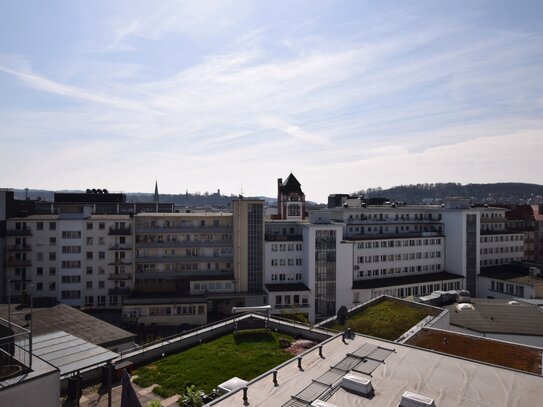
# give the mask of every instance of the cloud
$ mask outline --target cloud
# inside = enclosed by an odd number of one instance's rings
[[[282,11],[286,19],[268,17],[252,6],[237,14],[243,3],[165,2],[158,5],[141,2],[81,6],[88,13],[87,27],[104,27],[100,34],[84,40],[105,53],[73,52],[53,78],[36,57],[7,54],[0,55],[0,74],[35,94],[61,101],[61,107],[44,103],[37,108],[15,103],[0,112],[1,150],[27,154],[28,160],[37,158],[42,151],[43,180],[58,179],[59,188],[75,187],[100,173],[114,185],[110,189],[141,190],[157,177],[163,191],[208,190],[238,191],[241,182],[249,195],[274,194],[275,179],[293,169],[311,199],[324,200],[329,191],[348,192],[372,186],[414,182],[487,180],[516,174],[521,180],[528,173],[534,182],[543,182],[531,168],[541,126],[542,91],[540,37],[537,33],[494,31],[483,34],[462,20],[446,22],[418,17],[416,12],[400,10],[370,18],[354,16],[345,25],[311,10],[300,14],[300,6],[267,10],[275,17]],[[0,178],[4,184],[28,184],[34,180],[31,170]],[[2,167],[19,163],[4,151]],[[523,162],[514,173],[511,164],[521,156]],[[98,6],[108,16],[95,19]],[[499,172],[500,159],[511,172]],[[95,160],[87,160],[87,152],[95,153]]]

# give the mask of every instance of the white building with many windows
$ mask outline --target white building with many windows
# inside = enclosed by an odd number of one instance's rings
[[[133,276],[131,218],[127,215],[91,215],[90,209],[80,213],[61,213],[57,215],[34,215],[22,218],[10,218],[7,222],[7,278],[12,298],[19,299],[31,294],[35,297],[51,297],[71,306],[82,307],[102,307],[119,308],[122,303],[122,297],[128,295],[133,285]]]

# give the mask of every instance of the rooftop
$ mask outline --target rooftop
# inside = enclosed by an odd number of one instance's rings
[[[543,311],[537,306],[516,301],[514,304],[509,304],[511,300],[489,299],[471,298],[472,309],[459,310],[456,303],[447,307],[450,311],[450,321],[451,325],[455,325],[479,332],[486,333],[498,333],[524,335],[532,335],[543,336]]]
[[[294,291],[310,291],[310,290],[305,284],[301,283],[287,283],[283,284],[266,284],[265,286],[269,293],[270,292]]]
[[[411,337],[406,343],[431,350],[502,366],[538,374],[542,374],[542,365],[541,367],[543,349],[505,342],[487,338],[434,329],[422,328],[418,333]]]
[[[64,304],[57,304],[53,306],[33,309],[33,324],[32,329],[35,336],[47,334],[57,331],[63,331],[76,336],[94,344],[105,347],[112,347],[116,345],[129,342],[133,342],[135,335],[69,306]],[[13,304],[11,306],[11,321],[21,326],[27,326],[29,322],[25,320],[25,315],[30,314],[30,308],[18,306]],[[0,316],[7,320],[8,308],[8,304],[0,304]]]
[[[497,266],[481,268],[479,276],[526,285],[534,287],[534,286],[543,285],[543,276],[529,276],[527,268],[518,267],[518,266],[514,264]],[[539,268],[543,269],[542,264]]]
[[[318,347],[303,353],[300,370],[295,359],[277,367],[277,386],[273,381],[271,371],[249,382],[247,395],[249,406],[307,406],[318,398],[336,406],[398,406],[405,391],[411,391],[434,400],[436,406],[492,407],[513,407],[537,405],[543,396],[540,376],[488,365],[421,349],[406,345],[372,338],[356,334],[354,338],[343,341],[340,334],[323,343],[323,357],[319,356]],[[374,392],[366,397],[344,389],[340,385],[343,376],[350,372],[371,381]],[[211,405],[238,406],[242,404],[242,391],[238,390],[211,403]]]
[[[384,287],[397,286],[415,284],[437,281],[446,281],[456,279],[463,279],[463,276],[443,271],[442,272],[411,275],[407,276],[393,277],[358,280],[353,282],[353,289],[368,289]]]

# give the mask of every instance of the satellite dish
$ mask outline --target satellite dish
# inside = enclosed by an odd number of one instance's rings
[[[348,311],[346,307],[345,306],[341,306],[338,311],[337,314],[337,319],[340,324],[345,325],[346,322],[348,317]]]

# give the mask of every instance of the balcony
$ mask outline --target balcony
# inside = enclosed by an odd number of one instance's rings
[[[265,241],[276,242],[282,242],[299,241],[303,241],[303,236],[300,234],[288,234],[284,235],[278,234],[266,234],[265,237]]]
[[[226,262],[231,263],[233,259],[232,255],[215,256],[211,255],[193,256],[186,256],[171,255],[167,256],[136,256],[136,263],[173,263],[180,262],[187,263],[210,262]]]
[[[232,226],[228,225],[229,226],[186,226],[166,227],[154,226],[142,225],[141,227],[137,227],[137,234],[148,233],[164,233],[168,234],[175,233],[232,233]]]
[[[6,262],[6,267],[29,267],[31,266],[31,262],[30,260],[16,259],[8,259]]]
[[[33,234],[32,233],[30,228],[27,228],[23,229],[7,229],[6,232],[6,236],[30,236]]]
[[[117,236],[124,235],[130,235],[132,234],[130,225],[126,227],[110,227],[109,230],[109,235]]]
[[[126,259],[116,259],[112,262],[108,263],[108,265],[115,266],[128,266],[132,265],[131,261],[130,261]]]
[[[108,290],[108,294],[111,295],[126,295],[130,294],[132,288],[126,287],[122,288],[113,288]]]
[[[129,273],[110,273],[108,279],[111,280],[130,280],[132,277],[133,276]]]
[[[225,240],[203,241],[152,241],[148,240],[146,241],[142,240],[136,243],[136,248],[173,248],[178,247],[187,248],[198,247],[202,248],[213,247],[232,247],[234,241],[230,240]]]
[[[32,250],[31,246],[27,245],[13,245],[9,247],[8,247],[7,251],[10,252],[27,252]]]
[[[132,250],[132,246],[126,245],[113,245],[109,247],[108,250],[117,251],[123,251]]]

